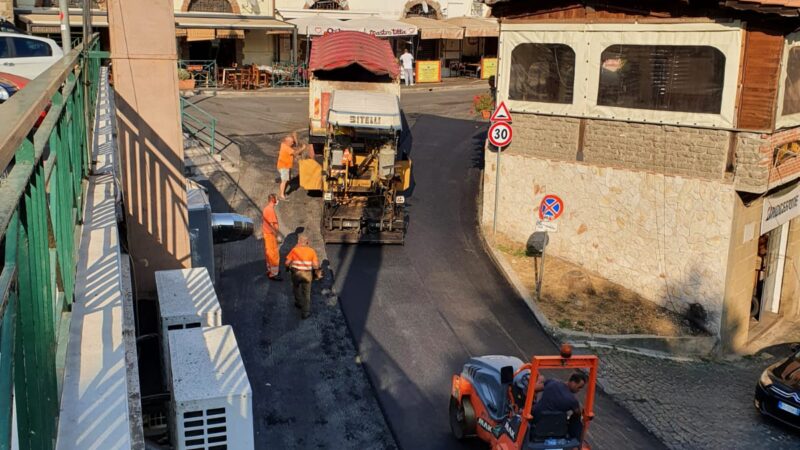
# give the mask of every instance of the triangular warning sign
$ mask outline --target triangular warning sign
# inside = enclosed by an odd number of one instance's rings
[[[510,113],[505,103],[506,102],[501,102],[495,110],[493,114],[490,119],[490,121],[495,122],[511,122],[512,120]]]

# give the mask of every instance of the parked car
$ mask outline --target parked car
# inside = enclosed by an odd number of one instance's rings
[[[0,72],[0,104],[6,101],[18,91],[25,87],[29,80],[25,78],[8,73]]]
[[[754,404],[762,414],[792,427],[800,430],[800,344],[795,344],[791,346],[792,355],[766,368],[762,374],[756,388]]]
[[[8,73],[0,72],[0,105],[6,101],[17,92],[25,87],[29,83],[28,79]],[[49,110],[50,106],[49,102],[44,111],[42,111],[34,126],[37,128],[41,125]]]
[[[30,79],[34,79],[62,57],[63,52],[56,42],[51,39],[8,32],[0,32],[0,69],[4,72]]]

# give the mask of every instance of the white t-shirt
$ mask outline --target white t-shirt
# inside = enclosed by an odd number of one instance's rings
[[[413,56],[409,53],[405,53],[399,57],[400,60],[404,69],[412,69],[413,67],[413,60],[414,60]]]

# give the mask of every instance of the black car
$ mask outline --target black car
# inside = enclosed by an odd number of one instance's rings
[[[754,403],[756,407],[762,414],[800,430],[800,344],[795,344],[791,346],[792,355],[768,367],[762,374],[756,388]]]

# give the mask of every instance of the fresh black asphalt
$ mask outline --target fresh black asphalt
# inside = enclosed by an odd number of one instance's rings
[[[448,422],[448,403],[451,378],[470,356],[489,354],[513,355],[525,359],[534,354],[554,354],[556,349],[522,300],[494,265],[484,249],[478,233],[477,212],[486,124],[432,115],[409,116],[411,131],[404,144],[410,151],[414,183],[407,197],[410,226],[405,246],[326,246],[327,254],[336,278],[335,287],[360,356],[397,442],[402,449],[446,449],[485,448],[485,443],[460,444],[451,437]],[[589,438],[598,449],[656,449],[664,446],[626,411],[601,393]]]

